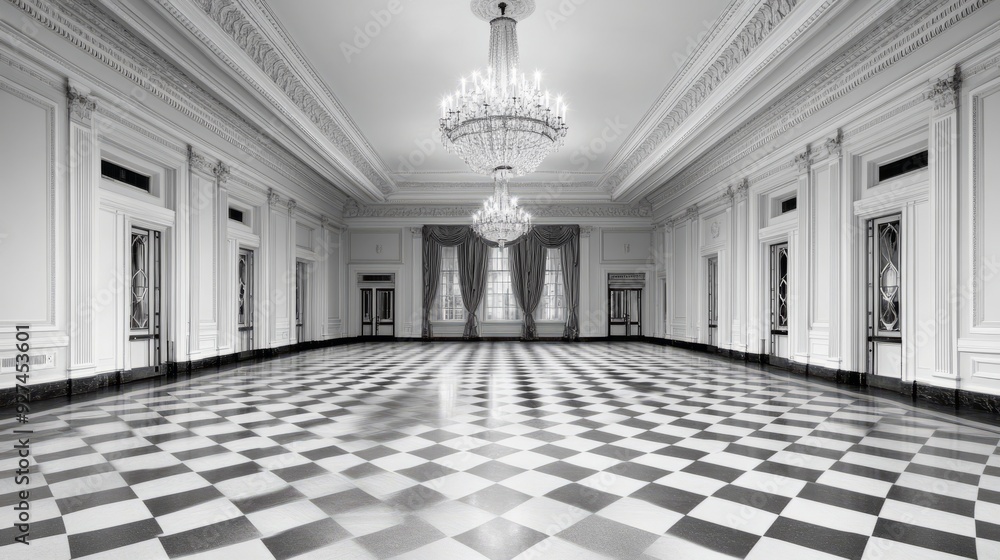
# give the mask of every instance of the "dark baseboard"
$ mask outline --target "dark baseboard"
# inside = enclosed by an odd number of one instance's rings
[[[169,362],[162,365],[157,370],[105,372],[91,376],[30,385],[26,386],[26,397],[22,396],[22,400],[33,402],[61,397],[81,395],[142,380],[160,380],[173,381],[180,375],[191,375],[199,372],[212,373],[219,367],[243,361],[261,360],[299,351],[358,343],[364,341],[354,338],[340,338],[318,341],[304,342],[277,348],[259,349],[240,354],[235,353],[186,362]],[[0,408],[18,403],[17,390],[13,387],[0,389]]]
[[[644,341],[659,345],[670,346],[709,353],[739,361],[764,364],[806,377],[811,377],[846,386],[860,388],[871,387],[889,391],[914,400],[921,399],[937,405],[959,409],[966,408],[987,411],[1000,415],[1000,395],[992,395],[970,391],[944,388],[917,382],[905,382],[899,379],[869,375],[864,373],[805,364],[769,355],[746,353],[721,349],[703,344],[686,341],[647,337],[643,337]]]

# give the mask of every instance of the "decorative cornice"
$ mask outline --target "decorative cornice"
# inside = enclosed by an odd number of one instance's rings
[[[768,109],[751,119],[699,157],[671,180],[655,197],[658,202],[680,195],[703,180],[736,163],[795,127],[817,112],[899,61],[930,40],[976,12],[991,0],[911,0],[894,9],[891,15],[862,37],[856,45],[846,50],[809,76],[801,85],[770,105]]]
[[[673,106],[657,126],[603,184],[606,189],[613,191],[623,184],[628,176],[651,157],[667,141],[671,135],[709,96],[756,48],[798,4],[798,0],[764,0],[756,12],[730,44],[688,89]],[[780,53],[773,52],[770,59]],[[662,97],[657,106],[663,103]]]
[[[344,210],[344,218],[401,218],[424,217],[469,217],[480,205],[427,206],[382,204],[378,205],[364,205],[353,199],[347,199]],[[527,203],[524,207],[534,218],[545,217],[615,218],[639,218],[652,216],[652,207],[647,201],[636,205],[614,204],[548,205],[533,206]]]
[[[74,84],[67,84],[67,94],[70,116],[73,121],[79,123],[90,124],[92,120],[92,114],[96,110],[97,106],[95,98],[91,96],[89,91],[85,91]]]
[[[955,66],[948,77],[936,79],[931,85],[931,89],[928,97],[933,100],[935,110],[943,110],[952,109],[957,106],[962,80],[959,67]]]
[[[374,167],[363,154],[351,137],[316,97],[312,90],[279,50],[260,29],[257,22],[245,12],[241,6],[232,0],[194,0],[200,9],[224,31],[254,63],[285,95],[287,100],[294,104],[352,164],[361,174],[384,194],[390,194],[396,190]],[[212,49],[216,55],[240,75],[261,94],[267,96],[267,92],[255,82],[237,61],[226,55],[222,48],[208,40],[204,33],[178,11],[170,0],[160,0],[160,4]],[[277,101],[268,96],[272,108],[288,117],[293,117]],[[359,131],[351,130],[355,138],[362,138]],[[346,112],[341,112],[341,120],[346,120]],[[332,94],[326,92],[332,101]]]
[[[186,117],[204,127],[248,156],[285,177],[308,188],[322,198],[329,197],[333,185],[282,147],[269,140],[266,134],[214,97],[131,31],[94,4],[92,0],[7,0],[29,19],[56,34],[135,84],[133,96],[151,95]]]

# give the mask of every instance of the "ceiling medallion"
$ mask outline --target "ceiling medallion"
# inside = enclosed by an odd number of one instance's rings
[[[530,215],[517,207],[516,198],[510,198],[508,184],[510,178],[533,172],[548,155],[561,146],[568,129],[565,121],[566,106],[561,97],[554,97],[541,88],[541,74],[536,72],[532,80],[518,70],[519,56],[515,24],[535,11],[534,0],[473,0],[471,6],[474,14],[491,24],[489,63],[485,73],[473,72],[471,78],[461,78],[461,87],[442,101],[440,127],[444,146],[465,161],[474,172],[490,176],[494,179],[494,194],[474,217],[474,230],[485,238],[503,246],[524,234],[530,226]]]

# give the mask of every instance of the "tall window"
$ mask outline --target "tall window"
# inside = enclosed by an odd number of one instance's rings
[[[509,246],[502,249],[496,248],[490,248],[486,298],[486,320],[520,320],[520,312],[513,291],[509,261]]]
[[[561,264],[561,249],[546,249],[546,266],[544,290],[536,315],[536,320],[549,321],[565,321],[566,302]]]
[[[461,293],[458,269],[458,260],[457,247],[443,247],[442,252],[441,267],[442,267],[437,306],[437,320],[448,321],[465,321],[465,311]]]

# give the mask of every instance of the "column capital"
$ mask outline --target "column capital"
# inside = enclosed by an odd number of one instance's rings
[[[212,167],[211,172],[216,178],[220,185],[226,183],[231,174],[231,168],[226,164],[220,161]]]
[[[801,153],[797,154],[794,158],[794,162],[797,166],[800,173],[807,173],[813,161],[812,160],[810,147],[806,145],[806,149]]]
[[[67,96],[70,116],[71,120],[80,124],[90,125],[92,120],[92,115],[97,106],[96,99],[92,96],[90,91],[70,81],[67,85]]]
[[[281,197],[275,192],[273,188],[269,188],[267,192],[267,199],[269,206],[274,207],[279,206],[281,202]]]
[[[956,66],[945,76],[934,80],[931,84],[930,90],[928,93],[928,98],[934,101],[934,110],[950,110],[956,108],[962,80],[958,66]]]
[[[838,128],[834,136],[825,140],[824,144],[824,148],[828,157],[834,157],[839,158],[842,153],[842,149],[843,135],[842,130]]]
[[[297,206],[297,202],[293,199],[289,199],[286,205],[290,215],[292,215],[296,212]]]
[[[589,238],[591,235],[593,231],[593,226],[581,226],[580,228],[580,232],[581,238]]]

